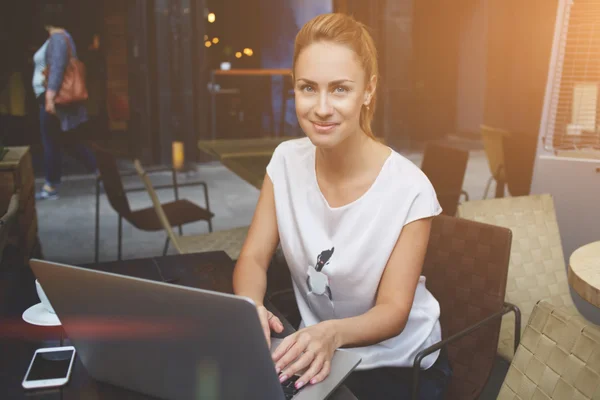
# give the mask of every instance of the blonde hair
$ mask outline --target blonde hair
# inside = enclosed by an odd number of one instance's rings
[[[331,13],[317,16],[305,24],[296,36],[293,63],[292,76],[295,80],[294,74],[296,63],[300,54],[305,48],[314,43],[323,41],[330,42],[347,46],[355,52],[365,72],[365,81],[367,85],[373,75],[378,76],[378,69],[377,50],[373,39],[366,26],[348,15],[339,13]],[[368,109],[364,104],[361,109],[359,122],[361,128],[368,136],[375,138],[371,128],[371,123],[375,111],[376,101],[375,93],[372,93]]]

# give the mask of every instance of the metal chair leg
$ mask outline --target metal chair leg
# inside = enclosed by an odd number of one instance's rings
[[[204,190],[205,203],[207,211],[211,211],[210,207],[208,190],[208,186],[204,183],[202,183]],[[209,232],[213,233],[212,220],[210,218],[207,220],[209,228]]]
[[[165,243],[163,252],[163,256],[166,256],[168,251],[170,240],[171,239],[167,236]]]
[[[503,198],[504,196],[505,191],[504,190],[505,186],[505,182],[500,180],[496,180],[495,198]]]
[[[485,188],[483,196],[483,199],[487,199],[488,192],[492,181],[495,179],[493,178],[495,177],[491,176],[488,181]]]
[[[120,261],[122,258],[122,219],[121,215],[119,215],[118,220],[118,260]]]

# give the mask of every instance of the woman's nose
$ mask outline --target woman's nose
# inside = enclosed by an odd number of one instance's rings
[[[330,103],[330,100],[328,94],[324,93],[326,94],[320,94],[319,97],[317,106],[315,112],[319,118],[325,118],[333,114],[333,108]]]

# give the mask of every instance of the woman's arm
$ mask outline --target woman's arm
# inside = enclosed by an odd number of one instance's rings
[[[68,47],[66,34],[60,33],[55,33],[50,37],[46,55],[47,67],[49,68],[49,72],[47,90],[54,93],[58,92],[61,86],[68,61]]]
[[[276,248],[279,241],[279,237],[276,217],[273,185],[270,177],[266,174],[248,234],[235,267],[233,275],[233,288],[235,294],[249,297],[259,306],[263,305],[264,296],[266,292],[267,278],[267,271]]]
[[[404,226],[386,266],[379,285],[375,306],[367,312],[359,316],[344,319],[325,321],[330,324],[335,336],[336,347],[360,347],[375,344],[398,335],[403,331],[409,316],[419,278],[421,274],[426,251],[428,244],[432,217],[415,221]]]

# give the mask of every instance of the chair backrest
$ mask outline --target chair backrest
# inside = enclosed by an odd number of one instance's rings
[[[553,201],[551,195],[538,195],[471,201],[461,204],[457,214],[462,218],[509,228],[513,233],[513,237],[506,295],[506,301],[518,306],[522,314],[523,321],[527,320],[537,300],[546,299],[556,306],[575,310],[570,294],[560,236]],[[514,339],[512,314],[503,318],[499,348],[499,354],[508,360],[513,358],[513,345]]]
[[[421,166],[422,171],[427,175],[435,190],[444,214],[454,216],[457,208],[462,189],[469,156],[469,152],[458,148],[437,143],[430,142],[426,146]]]
[[[127,219],[131,213],[130,207],[115,157],[109,152],[94,144],[93,149],[96,157],[97,165],[106,195],[111,205],[116,212]]]
[[[170,223],[159,199],[148,176],[142,166],[139,160],[135,159],[134,164],[135,168],[143,183],[150,197],[159,220],[166,232],[173,246],[175,247],[179,254],[183,253],[177,237],[173,231]]]
[[[536,153],[537,139],[537,135],[518,132],[505,137],[503,145],[504,149],[504,163],[506,182],[509,191],[512,196],[525,196],[530,194],[530,190]]]
[[[572,316],[544,301],[540,301],[534,308],[526,326],[524,334],[497,398],[499,400],[552,399],[591,399],[598,399],[600,394],[600,327],[589,322],[580,316]]]
[[[490,171],[495,180],[506,181],[504,168],[504,138],[510,136],[509,132],[504,130],[491,127],[482,124],[480,127],[484,149],[487,158]]]
[[[509,229],[448,216],[440,215],[433,219],[431,232],[422,274],[427,277],[427,287],[440,303],[442,334],[446,338],[467,328],[487,317],[503,309],[512,235]],[[449,388],[448,399],[476,399],[484,388],[492,369],[497,349],[500,325],[500,319],[479,329],[452,344],[448,345],[448,354],[454,373]]]

